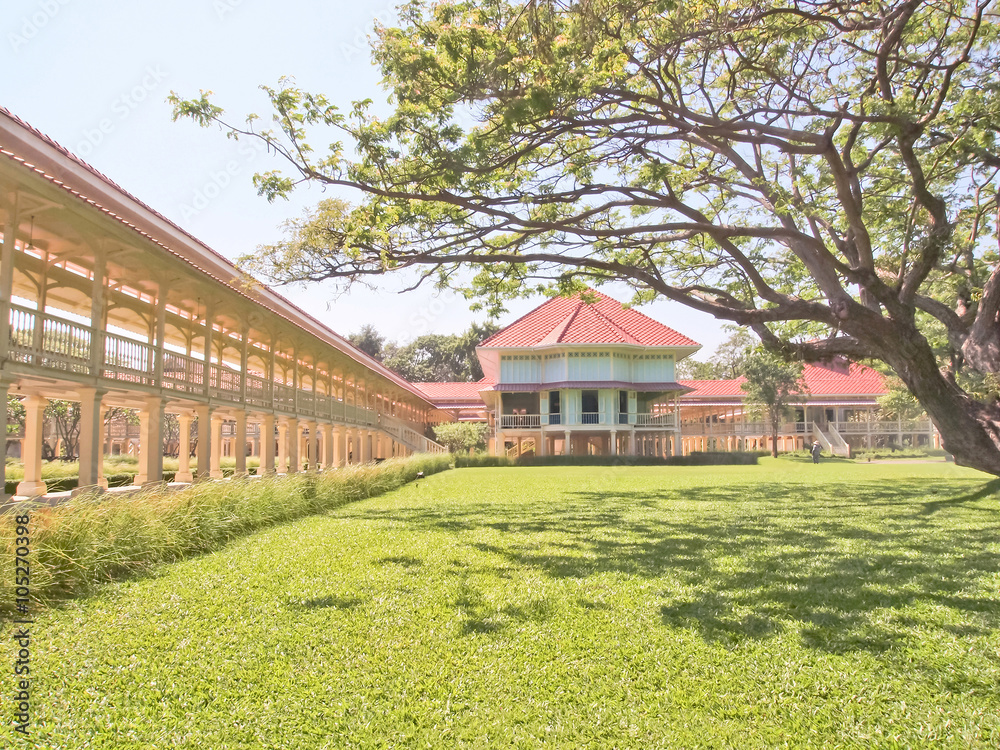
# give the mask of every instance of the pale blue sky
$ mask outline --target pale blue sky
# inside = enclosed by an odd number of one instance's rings
[[[4,0],[0,28],[0,104],[89,162],[128,191],[230,259],[280,237],[280,222],[301,212],[324,195],[317,189],[299,192],[293,201],[270,204],[257,196],[249,180],[255,171],[281,167],[271,157],[226,139],[220,132],[171,121],[166,97],[172,89],[187,97],[207,88],[232,116],[268,112],[259,84],[275,85],[281,76],[293,76],[301,87],[323,93],[345,110],[353,100],[368,98],[384,103],[377,69],[371,65],[366,38],[376,18],[388,24],[395,20],[395,4],[388,0],[323,1],[317,0],[180,0],[124,3],[119,0]],[[398,295],[403,279],[388,276],[377,291],[358,289],[336,299],[322,285],[278,290],[341,334],[350,334],[369,321],[391,339],[406,340],[427,332],[454,333],[483,317],[469,312],[466,301],[452,297],[436,298],[430,290]],[[717,321],[676,304],[661,301],[642,310],[705,345],[700,360],[724,338]],[[541,303],[539,299],[511,304],[506,323]],[[626,291],[606,286],[605,291],[624,300]]]

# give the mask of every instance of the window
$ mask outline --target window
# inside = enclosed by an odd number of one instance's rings
[[[582,397],[582,424],[599,424],[598,390],[583,390],[581,395]]]
[[[560,391],[549,391],[549,424],[561,424],[560,407]]]

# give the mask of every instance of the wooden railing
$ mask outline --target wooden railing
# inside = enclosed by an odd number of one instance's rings
[[[536,428],[540,427],[541,423],[541,415],[537,414],[515,414],[513,415],[501,415],[499,419],[501,429]]]
[[[578,421],[570,421],[565,414],[551,414],[547,415],[531,414],[499,415],[498,420],[498,429],[531,429],[543,426],[566,426],[573,428],[580,426],[602,426],[610,428],[627,427],[673,429],[676,425],[675,414],[647,413],[615,413],[613,421],[603,420],[600,412],[582,412]]]
[[[348,405],[330,396],[269,381],[265,378],[216,363],[209,364],[207,384],[205,360],[168,350],[161,351],[147,343],[116,333],[106,332],[97,335],[99,341],[103,340],[103,351],[97,363],[98,372],[93,372],[92,345],[96,334],[90,328],[54,315],[12,304],[10,308],[9,357],[11,361],[40,368],[104,378],[109,380],[211,398],[214,402],[225,402],[264,409],[305,418],[329,419],[359,426],[377,427],[387,418],[375,410],[358,405]],[[415,450],[436,452],[444,449],[401,420],[397,420],[400,439]],[[157,356],[162,356],[162,368],[158,368]]]
[[[771,424],[759,421],[745,422],[716,422],[706,423],[702,422],[686,423],[682,425],[682,432],[684,436],[766,436],[771,434]],[[808,435],[811,428],[809,422],[787,422],[779,424],[778,435]]]
[[[629,413],[629,423],[638,427],[646,427],[673,428],[676,426],[675,414],[649,413]]]
[[[415,452],[424,453],[442,453],[448,451],[445,447],[428,438],[404,421],[387,415],[382,415],[380,422],[381,429],[394,437]]]
[[[933,433],[934,429],[933,423],[929,419],[919,420],[887,420],[872,419],[866,420],[839,421],[831,423],[839,433],[853,435],[865,434],[884,435],[922,433]]]

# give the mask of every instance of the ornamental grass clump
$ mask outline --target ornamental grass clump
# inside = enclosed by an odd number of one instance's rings
[[[352,467],[332,472],[199,483],[178,491],[146,490],[124,494],[80,495],[54,507],[19,504],[8,508],[0,517],[0,549],[4,550],[6,562],[0,588],[1,609],[9,609],[15,600],[12,569],[16,544],[14,515],[30,513],[31,595],[42,602],[79,594],[101,583],[151,571],[156,566],[215,549],[254,530],[337,507],[342,504],[379,495],[415,479],[419,471],[427,475],[449,468],[449,456],[445,456],[420,456]]]

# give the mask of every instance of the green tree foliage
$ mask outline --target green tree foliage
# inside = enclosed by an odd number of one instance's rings
[[[427,334],[417,338],[409,344],[403,345],[388,341],[368,323],[357,333],[349,337],[352,343],[410,382],[475,382],[483,378],[482,369],[475,351],[477,345],[500,329],[496,324],[488,322],[483,324],[473,323],[468,330],[460,334],[450,335]]]
[[[377,360],[382,362],[383,356],[383,348],[386,342],[385,337],[379,333],[373,325],[369,324],[364,324],[359,331],[348,336],[350,343],[365,353]]]
[[[21,399],[13,395],[8,395],[7,402],[7,435],[15,435],[19,433],[24,429],[26,413]]]
[[[722,327],[730,333],[729,337],[721,343],[712,356],[705,362],[689,359],[685,359],[678,363],[678,379],[702,380],[735,379],[742,375],[744,362],[759,342],[747,328],[727,325]]]
[[[42,446],[43,458],[50,460],[57,458],[72,460],[79,457],[79,442],[81,411],[79,403],[70,401],[54,399],[48,402],[43,413],[44,419],[51,425],[62,448],[62,456],[57,456],[53,448],[45,441]]]
[[[402,7],[400,28],[378,28],[373,50],[395,109],[378,117],[364,101],[344,110],[286,80],[264,89],[274,110],[270,123],[254,115],[233,125],[206,94],[188,101],[172,94],[175,116],[223,125],[231,137],[261,139],[290,166],[254,176],[259,192],[273,201],[304,181],[356,190],[357,205],[329,200],[291,227],[286,241],[265,249],[257,272],[274,281],[322,279],[360,280],[406,268],[435,283],[457,285],[493,311],[511,297],[566,292],[616,279],[632,285],[636,304],[662,296],[752,329],[768,348],[808,362],[837,355],[881,360],[891,367],[932,416],[957,461],[1000,475],[1000,403],[964,389],[961,372],[1000,373],[1000,271],[996,246],[1000,179],[1000,30],[996,0],[869,0],[703,1],[649,0],[413,0]]]
[[[897,419],[910,420],[919,418],[923,412],[919,403],[905,387],[899,379],[894,377],[886,378],[887,393],[878,398],[879,414],[881,419]]]
[[[449,422],[434,427],[435,439],[444,446],[452,453],[467,452],[471,450],[485,450],[489,426],[485,423],[479,422]]]
[[[806,388],[802,380],[803,366],[801,362],[789,362],[774,353],[761,349],[755,349],[743,360],[742,373],[746,380],[740,387],[747,394],[746,401],[751,410],[761,415],[770,427],[772,456],[777,457],[777,439],[781,422],[788,416],[790,396],[804,392]]]

